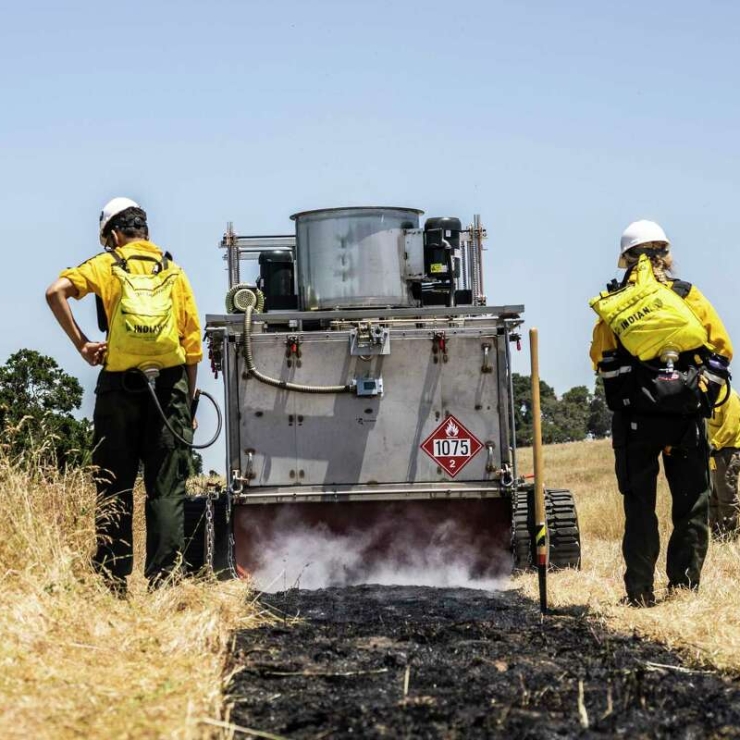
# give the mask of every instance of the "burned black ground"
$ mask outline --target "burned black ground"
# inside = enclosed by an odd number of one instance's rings
[[[489,592],[466,589],[364,586],[308,591],[295,590],[261,598],[280,619],[270,627],[238,633],[231,668],[237,670],[228,687],[233,723],[292,738],[545,738],[582,737],[669,738],[740,738],[740,680],[707,671],[687,670],[678,657],[661,646],[629,636],[612,634],[578,608],[541,619],[538,608],[515,591]]]

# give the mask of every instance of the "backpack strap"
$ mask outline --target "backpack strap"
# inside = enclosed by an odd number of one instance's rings
[[[685,299],[693,286],[690,282],[685,281],[681,280],[675,280],[672,282],[671,289],[683,299]]]
[[[120,255],[118,253],[116,250],[110,250],[109,254],[110,253],[114,260],[117,266],[121,267],[124,271],[128,272],[127,265],[127,260]]]
[[[158,260],[157,258],[147,255],[137,254],[131,255],[128,259],[121,257],[114,249],[111,253],[117,265],[122,268],[125,272],[129,272],[128,267],[128,261],[135,259],[142,261],[154,262],[155,264],[152,270],[152,274],[157,274],[169,268],[169,262],[167,258],[167,254],[163,255],[162,260]]]
[[[95,294],[97,321],[98,328],[103,333],[107,334],[109,327],[107,316],[105,312],[104,304],[101,297]]]

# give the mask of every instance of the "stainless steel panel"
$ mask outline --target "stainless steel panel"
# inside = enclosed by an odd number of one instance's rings
[[[420,210],[406,208],[379,207],[375,208],[343,208],[308,211],[290,216],[296,221],[297,267],[301,305],[304,310],[382,306],[408,306],[412,304],[406,280],[405,229],[418,229]]]
[[[422,229],[414,229],[405,231],[405,257],[406,263],[405,270],[407,279],[423,279],[425,271],[424,264],[424,241]]]
[[[238,377],[239,391],[239,449],[242,471],[250,475],[250,485],[259,486],[267,485],[276,486],[295,484],[297,474],[295,400],[296,394],[266,385],[252,378],[245,378],[243,373]],[[286,348],[286,336],[274,334],[260,337],[253,344],[253,354],[256,365],[263,373],[271,377],[288,381],[294,381],[295,367],[288,367],[285,356]],[[247,364],[242,360],[239,365],[243,372]],[[241,353],[241,342],[234,347]]]
[[[342,384],[365,377],[383,378],[383,397],[358,397],[352,394],[313,394],[288,392],[251,380],[238,379],[241,417],[239,431],[244,467],[246,450],[253,450],[252,464],[254,476],[249,486],[333,486],[417,483],[440,483],[452,479],[419,447],[448,414],[455,415],[485,446],[456,477],[455,482],[491,480],[494,476],[486,469],[489,462],[495,467],[500,466],[502,430],[500,425],[498,372],[482,373],[483,343],[495,346],[497,339],[488,328],[474,329],[454,329],[446,332],[447,361],[434,351],[433,332],[423,329],[403,330],[391,329],[391,354],[365,358],[350,355],[349,331],[300,333],[301,365],[288,367],[285,355],[286,334],[255,334],[253,341],[256,365],[263,373],[302,384],[317,385]],[[489,360],[495,367],[500,354],[492,352]],[[493,444],[490,462],[485,445],[489,442]]]

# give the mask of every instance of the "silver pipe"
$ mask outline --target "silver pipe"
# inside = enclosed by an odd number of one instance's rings
[[[462,284],[461,286],[463,290],[467,290],[469,287],[469,255],[466,241],[461,248],[461,280]]]
[[[290,320],[304,320],[316,321],[323,320],[334,321],[342,319],[349,321],[367,319],[402,318],[407,317],[422,320],[435,317],[464,318],[471,316],[480,316],[489,320],[499,320],[517,318],[524,312],[524,304],[492,306],[435,307],[407,309],[368,308],[364,309],[339,309],[332,311],[274,311],[256,316],[255,320],[271,323],[284,323]],[[218,326],[242,323],[241,316],[230,314],[206,314],[206,323],[210,326]]]
[[[474,223],[469,230],[470,237],[469,244],[470,262],[471,288],[473,295],[473,305],[479,305],[480,287],[478,277],[479,270],[478,267],[478,236]]]
[[[233,228],[233,222],[227,222],[227,230],[224,236],[224,243],[227,249],[227,259],[229,283],[229,289],[240,283],[240,274],[239,253],[237,245],[237,238]]]
[[[508,378],[509,415],[510,419],[510,431],[511,437],[510,444],[512,451],[512,471],[514,480],[518,480],[517,467],[517,453],[516,432],[514,408],[515,401],[513,387],[513,379],[509,330],[508,326],[505,321],[504,328],[504,334],[503,338],[506,344],[506,359]]]
[[[476,237],[476,248],[475,252],[476,264],[476,280],[478,284],[478,293],[476,303],[482,302],[485,292],[482,268],[482,251],[483,231],[479,214],[474,214],[474,230]]]
[[[458,494],[477,494],[483,497],[498,497],[502,493],[499,486],[486,488],[480,487],[471,487],[448,489],[420,488],[412,491],[400,491],[396,489],[374,489],[314,491],[299,492],[295,491],[276,493],[261,493],[255,488],[250,489],[254,493],[242,493],[237,503],[245,503],[252,499],[275,499],[280,500],[287,499],[318,498],[324,502],[333,497],[339,497],[356,496],[361,497],[382,496],[396,496],[400,498],[412,500],[420,494],[424,494],[428,497],[436,497],[453,498]]]
[[[221,331],[222,341],[222,366],[221,370],[223,379],[224,391],[224,408],[225,410],[224,419],[225,441],[226,439],[225,452],[226,461],[225,468],[226,471],[231,471],[233,467],[230,455],[232,442],[231,437],[231,432],[229,398],[228,389],[231,382],[230,376],[231,368],[231,363],[228,338],[226,330]]]

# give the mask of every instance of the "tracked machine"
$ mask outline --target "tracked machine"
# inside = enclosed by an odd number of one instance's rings
[[[523,305],[488,305],[483,288],[484,230],[477,215],[467,228],[456,217],[429,218],[420,226],[422,210],[396,207],[351,207],[294,213],[295,233],[275,236],[238,235],[230,224],[222,240],[229,280],[225,313],[207,315],[206,335],[213,372],[223,377],[227,484],[223,490],[205,494],[189,504],[190,562],[211,564],[217,571],[241,575],[267,574],[304,555],[300,550],[311,533],[338,538],[337,582],[364,582],[373,564],[390,556],[394,563],[412,561],[424,548],[461,555],[472,578],[490,578],[545,562],[552,567],[578,567],[581,545],[574,502],[569,490],[540,488],[544,500],[536,506],[537,484],[522,475],[517,465],[510,349],[521,341]],[[341,547],[351,542],[354,558],[342,563]]]

